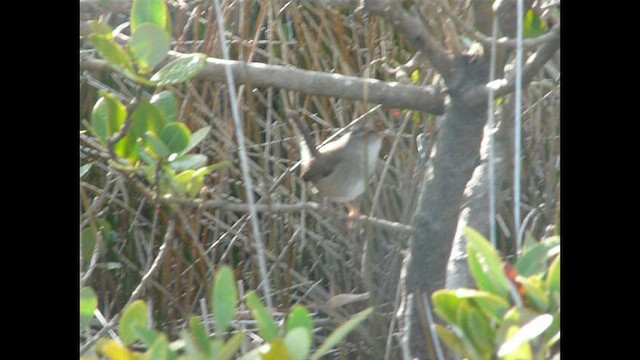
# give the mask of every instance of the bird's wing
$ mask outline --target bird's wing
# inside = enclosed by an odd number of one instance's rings
[[[301,176],[302,181],[314,181],[319,180],[332,174],[335,169],[335,159],[336,154],[331,153],[327,153],[319,156],[312,160],[306,168],[302,171]]]

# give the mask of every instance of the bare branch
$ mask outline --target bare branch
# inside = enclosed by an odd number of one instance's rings
[[[365,101],[372,103],[378,103],[391,108],[410,109],[428,112],[436,114],[442,114],[444,110],[443,98],[436,88],[431,86],[422,86],[406,85],[395,82],[386,82],[374,79],[369,79],[297,69],[297,68],[257,63],[250,63],[212,58],[208,58],[206,68],[195,78],[219,82],[226,82],[225,75],[225,66],[229,66],[236,83],[259,87],[273,87],[297,91],[312,95],[336,97],[347,99]],[[113,71],[105,61],[86,57],[81,57],[80,65],[81,69],[105,71],[109,70]],[[169,61],[190,56],[170,50],[168,58]],[[365,88],[367,93],[365,98]]]

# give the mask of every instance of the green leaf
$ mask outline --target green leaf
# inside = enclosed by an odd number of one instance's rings
[[[149,348],[145,354],[145,359],[152,360],[167,360],[169,357],[169,347],[167,338],[165,334],[160,333],[154,342]]]
[[[103,91],[100,98],[93,107],[91,119],[92,128],[94,135],[104,144],[106,144],[109,138],[113,135],[118,132],[125,122],[127,114],[126,107],[111,94]]]
[[[545,21],[541,20],[535,13],[531,8],[526,14],[523,23],[523,34],[524,38],[534,38],[542,35],[548,31],[548,26]]]
[[[232,359],[234,355],[238,352],[245,338],[245,334],[240,332],[233,335],[229,340],[225,342],[219,353],[218,360],[228,360]]]
[[[545,272],[547,260],[559,252],[560,241],[559,237],[555,236],[550,238],[545,241],[536,244],[530,248],[525,250],[522,255],[515,264],[515,268],[520,275],[525,276],[540,274]]]
[[[331,333],[324,343],[322,344],[311,358],[311,360],[317,360],[333,347],[339,343],[352,331],[373,313],[373,308],[369,308],[355,315],[350,319]]]
[[[469,299],[470,304],[482,311],[487,316],[496,321],[500,321],[510,306],[509,302],[499,296],[483,291],[468,289],[456,289],[454,291],[456,296],[461,299]]]
[[[189,318],[189,326],[192,332],[194,338],[194,342],[197,348],[199,353],[203,354],[207,358],[211,357],[211,351],[209,343],[209,336],[205,328],[202,324],[197,317],[193,316]]]
[[[116,144],[115,152],[119,157],[128,159],[131,163],[135,163],[140,157],[141,149],[144,149],[146,141],[145,133],[147,132],[147,125],[150,115],[151,117],[153,108],[143,99],[134,112],[132,113],[131,124],[129,131],[123,139]]]
[[[163,128],[160,134],[160,138],[167,147],[170,153],[179,153],[186,148],[189,142],[191,135],[189,128],[185,125],[181,123],[173,122],[175,123],[170,123]]]
[[[435,329],[438,336],[445,344],[447,346],[458,354],[462,356],[466,354],[464,347],[464,344],[461,338],[454,333],[443,326],[439,324],[435,324]]]
[[[544,312],[548,311],[549,307],[549,297],[544,288],[544,284],[540,276],[535,276],[525,277],[518,275],[516,278],[517,282],[518,280],[525,289],[526,298],[533,309],[534,309],[540,312]]]
[[[468,246],[469,264],[470,270],[479,288],[499,296],[505,299],[509,299],[509,283],[503,271],[503,264],[497,252],[486,239],[478,232],[466,226],[464,233],[468,240]]]
[[[146,303],[140,299],[133,302],[125,309],[119,324],[119,334],[125,346],[129,346],[139,339],[134,329],[135,326],[148,327],[148,309]]]
[[[138,61],[143,74],[148,72],[165,59],[170,48],[170,44],[171,40],[169,36],[163,29],[156,25],[151,23],[144,23],[137,28],[133,33],[131,37],[131,41],[129,45],[132,52]]]
[[[553,322],[553,317],[548,314],[543,314],[538,316],[520,328],[513,326],[507,331],[507,340],[499,347],[497,355],[500,357],[505,357],[510,354],[512,359],[522,359],[521,354],[517,354],[522,352],[522,354],[531,353],[531,350],[528,342],[543,333]],[[528,358],[532,358],[530,354]]]
[[[206,67],[206,55],[202,54],[193,54],[186,57],[182,57],[171,62],[165,66],[153,75],[150,80],[158,86],[172,85],[180,83],[190,79],[195,76]]]
[[[159,157],[163,158],[167,158],[171,153],[167,146],[164,143],[158,136],[150,131],[147,131],[145,135],[148,142],[150,146],[150,149],[154,151]]]
[[[215,278],[213,291],[211,300],[215,318],[220,332],[226,332],[236,315],[238,298],[237,291],[233,271],[229,266],[223,266],[217,272]]]
[[[455,290],[445,290],[441,289],[434,292],[432,296],[434,311],[443,319],[452,325],[457,325],[457,309],[459,308],[462,301],[460,297],[457,296]]]
[[[480,353],[472,339],[472,337],[467,328],[467,325],[469,321],[469,317],[472,311],[471,305],[467,301],[463,301],[459,307],[457,313],[457,323],[462,331],[462,341],[464,345],[465,351],[470,359],[480,359]]]
[[[259,299],[253,290],[252,292],[248,293],[246,297],[246,304],[251,310],[253,317],[257,322],[260,336],[267,342],[273,342],[279,335],[279,329],[271,314]]]
[[[218,339],[214,340],[213,340],[209,342],[210,353],[212,354],[211,358],[213,359],[217,359],[219,360],[220,356],[220,355],[225,344],[224,344],[222,340]],[[207,359],[202,359],[205,360]]]
[[[174,160],[169,163],[172,168],[177,172],[179,172],[191,169],[196,169],[202,167],[206,164],[208,160],[206,156],[201,154],[189,154],[187,155],[183,155],[178,157]]]
[[[124,74],[135,74],[135,71],[133,67],[133,61],[129,54],[116,43],[111,35],[112,34],[91,34],[89,38],[94,47],[98,52],[101,58],[107,61],[108,64],[116,70]]]
[[[157,338],[161,333],[157,331],[149,328],[145,326],[133,325],[133,330],[139,340],[148,346],[150,346],[155,342]]]
[[[196,182],[197,184],[197,179],[194,175],[195,171],[193,170],[187,170],[180,173],[174,177],[176,190],[180,195],[192,194],[194,185],[196,186],[198,185],[193,183]],[[196,190],[199,191],[199,189]]]
[[[156,108],[161,115],[163,123],[163,125],[160,129],[170,122],[176,122],[178,119],[178,102],[176,96],[170,91],[166,90],[152,96],[150,101],[152,105]],[[159,133],[159,129],[157,133]]]
[[[135,0],[131,9],[131,29],[132,33],[135,33],[137,29],[145,23],[152,23],[168,32],[166,33],[170,35],[170,29],[166,26],[171,23],[168,21],[169,15],[164,0]]]
[[[80,292],[80,323],[81,329],[85,328],[90,322],[93,317],[98,305],[98,300],[96,295],[93,289],[89,287],[83,287]]]
[[[211,129],[210,125],[200,129],[193,133],[187,146],[181,153],[181,154],[185,154],[188,152],[200,143],[206,136],[210,130]]]
[[[95,249],[97,236],[96,232],[94,231],[92,227],[88,227],[81,231],[82,251],[83,261],[87,264],[89,264]]]
[[[302,360],[306,358],[311,346],[311,335],[306,328],[302,327],[297,327],[287,332],[284,338],[284,342],[288,351],[288,352],[293,360]]]
[[[469,312],[462,326],[464,333],[468,336],[475,348],[479,352],[480,358],[489,358],[494,351],[492,344],[495,336],[495,330],[488,323],[488,318],[484,317],[479,311],[469,307]]]
[[[420,80],[420,71],[418,68],[411,73],[411,80],[413,84],[418,85]]]
[[[313,328],[313,322],[311,317],[308,311],[304,306],[296,305],[293,309],[288,318],[287,323],[287,332],[291,332],[293,330],[297,328],[301,328],[305,329],[308,335],[309,339],[308,339],[310,344],[312,340]]]
[[[167,122],[165,122],[162,115],[155,105],[151,104],[147,99],[142,99],[136,108],[132,115],[135,124],[136,119],[139,119],[140,123],[145,124],[145,129],[139,137],[143,137],[141,136],[148,130],[152,132],[157,135],[159,135],[162,129],[166,126]]]
[[[87,22],[91,28],[92,32],[96,34],[105,36],[109,39],[111,39],[113,30],[109,25],[99,21],[95,20],[91,20]]]
[[[80,168],[80,178],[84,177],[86,174],[91,168],[93,164],[94,163],[87,163],[89,164],[82,165]]]

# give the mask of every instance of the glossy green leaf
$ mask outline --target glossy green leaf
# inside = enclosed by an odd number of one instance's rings
[[[94,33],[100,35],[102,35],[107,37],[107,39],[111,39],[113,30],[109,25],[99,21],[95,20],[91,20],[87,22],[91,28],[93,34]]]
[[[525,289],[525,295],[527,300],[530,306],[534,309],[540,312],[544,312],[548,311],[549,307],[549,297],[544,288],[544,283],[541,278],[542,277],[537,276],[523,277],[519,275],[516,278],[517,282],[518,280]]]
[[[83,260],[85,264],[89,264],[96,246],[97,235],[92,227],[88,227],[81,231],[82,252]]]
[[[206,67],[206,55],[202,54],[193,54],[187,57],[182,57],[171,62],[165,66],[153,75],[150,80],[158,86],[173,85],[189,80],[195,76]]]
[[[293,309],[288,318],[287,323],[287,333],[297,328],[301,328],[305,329],[309,337],[309,343],[312,339],[313,329],[313,321],[308,311],[304,306],[296,305]]]
[[[297,327],[292,330],[288,331],[284,338],[284,342],[288,351],[288,352],[293,360],[301,360],[306,359],[308,353],[311,347],[311,336],[306,328],[301,327]]]
[[[553,237],[534,245],[528,249],[526,249],[516,263],[515,268],[518,273],[523,276],[527,276],[544,273],[547,267],[547,260],[559,252],[560,241],[559,237]]]
[[[102,96],[95,104],[92,111],[91,122],[92,130],[97,138],[104,144],[106,144],[109,138],[120,130],[126,119],[127,114],[126,107],[111,94],[110,93],[102,92]]]
[[[145,358],[149,360],[169,360],[169,347],[167,337],[164,333],[160,333],[154,342],[149,348],[145,354]]]
[[[169,149],[159,137],[155,134],[148,130],[145,135],[149,145],[149,149],[153,150],[159,157],[163,158],[167,158],[171,153]]]
[[[193,133],[187,146],[182,152],[182,154],[185,154],[191,150],[201,142],[206,136],[209,132],[211,128],[210,126],[206,126],[206,127],[200,129]]]
[[[520,359],[521,357],[516,353],[524,350],[524,354],[531,352],[529,341],[537,337],[545,331],[553,323],[553,317],[548,314],[543,314],[538,316],[520,328],[516,326],[512,326],[507,333],[507,340],[499,347],[497,355],[500,357],[506,357],[510,355],[512,359]],[[529,348],[527,352],[527,347]]]
[[[439,324],[435,324],[435,329],[438,336],[441,341],[448,347],[454,351],[458,354],[462,356],[466,354],[464,347],[463,340],[450,330]]]
[[[527,12],[523,21],[523,38],[533,38],[538,37],[542,35],[548,31],[548,26],[545,21],[540,19],[531,8]]]
[[[226,332],[236,315],[238,298],[233,270],[227,266],[222,266],[216,273],[212,297],[212,307],[214,311],[214,315],[220,332]]]
[[[355,315],[331,333],[325,341],[318,349],[311,358],[311,360],[317,360],[327,352],[339,343],[352,331],[371,315],[373,312],[373,308],[369,308]]]
[[[165,59],[170,48],[170,39],[168,34],[163,29],[152,23],[144,23],[133,32],[129,46],[142,70],[142,73],[146,73],[151,70],[157,65]]]
[[[245,338],[245,334],[240,332],[233,335],[229,340],[225,342],[218,355],[218,360],[229,360],[233,359],[234,355],[238,352]]]
[[[165,2],[165,0],[134,0],[131,10],[131,29],[132,33],[135,33],[137,29],[145,23],[151,23],[165,30],[170,35],[170,29],[166,26],[171,23],[168,21],[169,16]]]
[[[469,268],[479,288],[499,296],[505,299],[509,298],[509,283],[503,271],[503,264],[501,259],[497,252],[486,239],[478,232],[466,226],[464,233],[468,240]]]
[[[129,346],[139,339],[134,329],[135,326],[148,327],[148,309],[146,303],[140,299],[133,302],[125,309],[119,324],[119,334],[125,346]]]
[[[278,338],[265,346],[261,347],[261,360],[292,360],[292,358],[288,351],[287,347],[284,343],[283,339]]]
[[[178,102],[176,96],[170,91],[166,90],[152,96],[150,101],[152,105],[156,108],[162,117],[163,125],[160,129],[170,122],[176,122],[178,119]],[[159,133],[159,129],[157,133]]]
[[[208,160],[206,156],[201,154],[189,154],[183,155],[178,157],[174,160],[169,163],[169,164],[176,172],[180,172],[191,169],[193,170],[201,167],[205,166]]]
[[[265,341],[270,342],[274,341],[279,335],[279,330],[277,325],[274,320],[272,315],[259,299],[255,293],[256,292],[249,292],[246,297],[246,304],[251,310],[254,319],[257,321],[259,334]]]
[[[435,291],[432,295],[432,299],[435,312],[443,319],[452,325],[457,325],[457,310],[460,306],[462,299],[456,295],[455,290],[447,290],[442,289]]]
[[[107,61],[108,64],[116,70],[125,74],[134,74],[133,61],[127,52],[115,42],[111,35],[112,34],[101,35],[103,34],[93,34],[88,37],[102,59]]]
[[[89,287],[83,287],[80,292],[80,323],[81,328],[85,328],[90,322],[94,315],[94,312],[97,308],[98,304],[98,300],[96,295],[93,289]]]
[[[206,329],[196,316],[192,316],[189,320],[189,326],[191,330],[193,337],[195,345],[199,353],[201,353],[207,357],[211,357],[211,351],[209,343],[209,336]]]

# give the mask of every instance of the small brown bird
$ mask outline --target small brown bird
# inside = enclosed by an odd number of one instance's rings
[[[371,128],[363,126],[358,127],[339,138],[316,149],[306,128],[299,119],[293,118],[304,137],[300,141],[302,164],[302,170],[301,177],[303,181],[310,181],[321,195],[337,202],[348,202],[353,200],[364,192],[368,181],[374,171],[379,152],[381,148],[383,137],[394,134],[389,131],[379,132]]]

